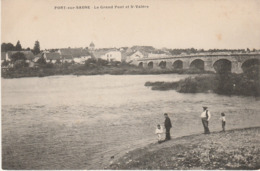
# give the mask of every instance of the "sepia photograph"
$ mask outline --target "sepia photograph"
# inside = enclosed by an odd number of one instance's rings
[[[1,0],[1,7],[1,169],[6,170],[256,170],[260,168],[260,0],[254,0],[127,0]]]

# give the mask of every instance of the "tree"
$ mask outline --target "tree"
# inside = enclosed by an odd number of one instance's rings
[[[14,62],[14,68],[17,69],[25,67],[28,67],[28,64],[24,61],[26,60],[18,60]]]
[[[15,47],[15,50],[20,51],[22,50],[22,47],[19,40],[18,41]]]
[[[61,64],[61,63],[60,59],[57,59],[56,62],[56,64]]]
[[[5,60],[4,61],[2,64],[2,66],[8,66],[9,64],[9,62]]]
[[[11,51],[15,50],[15,48],[13,44],[11,43],[2,43],[1,46],[1,51],[4,52]]]
[[[25,61],[26,59],[26,58],[25,54],[21,53],[22,52],[18,52],[11,55],[11,60],[14,64],[15,61],[21,60]]]
[[[40,44],[38,40],[35,42],[35,44],[33,49],[33,53],[36,55],[40,53]]]

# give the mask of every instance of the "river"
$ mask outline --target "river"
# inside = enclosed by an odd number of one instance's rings
[[[164,120],[163,113],[167,112],[172,121],[173,127],[171,131],[172,138],[203,132],[201,121],[199,117],[203,106],[208,106],[212,116],[209,127],[211,131],[221,131],[220,112],[226,113],[227,124],[226,129],[260,126],[260,101],[253,97],[227,96],[217,95],[212,93],[204,94],[182,94],[175,91],[153,91],[144,85],[146,81],[176,81],[189,76],[185,75],[171,74],[167,75],[124,75],[114,76],[110,75],[92,76],[56,76],[37,78],[2,79],[2,129],[3,169],[103,169],[112,161],[117,159],[128,151],[157,141],[154,132],[157,124],[163,124]]]

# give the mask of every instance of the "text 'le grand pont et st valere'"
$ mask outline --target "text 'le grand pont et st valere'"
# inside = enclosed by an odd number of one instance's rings
[[[98,10],[102,9],[100,10],[111,9],[140,9],[149,8],[149,5],[90,5],[92,6],[88,5],[82,5],[70,6],[66,6],[60,5],[62,6],[54,6],[54,9],[57,10],[76,10],[93,9]]]

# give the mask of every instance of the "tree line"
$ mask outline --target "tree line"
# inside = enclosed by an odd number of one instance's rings
[[[18,40],[15,46],[11,43],[2,43],[1,46],[1,52],[16,51],[31,51],[35,54],[33,55],[36,55],[40,53],[40,44],[38,40],[36,41],[35,42],[34,47],[35,48],[31,49],[29,47],[25,49],[23,48],[22,47],[22,46],[19,40]]]
[[[185,48],[187,49],[169,49],[169,52],[173,55],[179,55],[183,53],[190,54],[198,53],[209,52],[232,52],[230,53],[239,52],[243,52],[241,53],[250,52],[254,52],[258,50],[254,49],[250,50],[249,48],[245,49],[211,49],[207,50],[201,49],[189,48]]]

